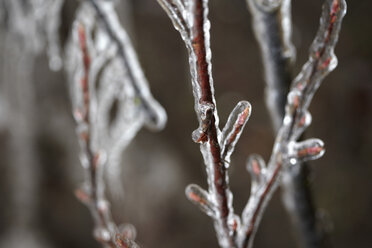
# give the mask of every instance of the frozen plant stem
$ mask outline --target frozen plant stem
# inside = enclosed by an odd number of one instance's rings
[[[267,185],[261,194],[261,197],[272,194],[277,187],[280,176],[281,167],[296,166],[301,162],[318,158],[324,153],[323,142],[316,139],[311,139],[301,142],[296,142],[303,132],[311,122],[311,116],[308,109],[314,94],[327,74],[335,68],[337,64],[337,60],[334,54],[334,49],[337,42],[342,20],[346,10],[346,4],[344,0],[326,0],[324,4],[319,29],[310,49],[310,55],[309,59],[293,82],[288,96],[283,123],[278,132],[272,155],[268,164],[267,171],[271,172],[269,177],[273,183]],[[267,197],[254,203],[251,196],[250,200],[243,214],[242,224],[246,229],[241,233],[244,247],[248,245],[249,248],[253,243],[252,233],[254,235],[257,226],[269,197]],[[254,214],[251,214],[251,209],[255,209]]]
[[[82,155],[83,163],[86,163],[87,175],[87,185],[84,185],[89,189],[81,189],[76,191],[77,197],[89,207],[95,222],[95,226],[94,235],[96,239],[106,247],[135,247],[135,243],[121,233],[112,219],[109,204],[105,198],[104,193],[103,171],[103,167],[105,163],[104,153],[102,152],[93,150],[91,143],[91,129],[90,106],[89,73],[91,64],[91,60],[87,48],[86,38],[84,26],[80,25],[78,29],[80,45],[83,57],[84,71],[83,77],[81,80],[81,86],[84,102],[82,110],[75,114],[80,129],[79,138],[83,148]]]
[[[280,128],[284,115],[284,107],[286,103],[288,91],[292,80],[292,69],[295,58],[295,49],[291,41],[292,30],[291,11],[291,0],[284,0],[274,1],[270,4],[265,4],[265,1],[255,0],[247,0],[248,7],[252,16],[253,30],[260,48],[262,57],[266,84],[265,93],[265,101],[270,113],[274,128],[276,131]]]
[[[295,59],[295,50],[291,40],[292,31],[291,8],[291,0],[282,0],[269,3],[258,0],[247,0],[248,7],[252,15],[253,27],[255,35],[261,51],[266,84],[265,95],[266,104],[270,114],[275,132],[277,132],[284,117],[286,98],[292,78],[292,70]],[[283,188],[283,201],[296,229],[303,247],[310,248],[319,247],[324,241],[325,234],[317,227],[317,219],[310,188],[308,181],[308,163],[302,163],[283,172],[283,178],[281,185]]]
[[[112,27],[109,22],[108,17],[100,7],[96,0],[88,0],[92,5],[96,11],[98,16],[103,24],[105,28],[108,35],[109,35],[113,42],[115,42],[118,47],[118,52],[117,50],[118,55],[122,58],[122,62],[125,68],[131,68],[130,64],[129,59],[120,39],[114,31]],[[128,70],[128,76],[137,95],[140,100],[141,104],[144,109],[148,114],[151,121],[154,123],[162,122],[158,119],[158,115],[149,104],[144,95],[143,97],[143,91],[142,93],[141,88],[137,83],[137,77],[133,74],[132,70]]]
[[[273,193],[279,185],[282,170],[295,166],[300,162],[319,158],[324,154],[323,141],[316,139],[311,139],[301,142],[297,141],[305,129],[310,125],[311,119],[308,108],[315,92],[326,75],[335,68],[337,62],[334,52],[342,19],[345,13],[346,5],[344,0],[326,0],[324,6],[319,30],[310,50],[310,58],[293,82],[287,97],[284,118],[278,126],[278,132],[271,157],[267,166],[258,154],[250,158],[247,167],[252,177],[252,185],[250,198],[243,211],[241,219],[235,215],[232,205],[232,195],[230,191],[227,170],[234,147],[249,117],[251,108],[248,102],[241,101],[231,113],[225,127],[221,132],[218,127],[218,118],[214,96],[213,82],[211,74],[211,56],[209,36],[210,23],[207,17],[208,11],[208,0],[158,0],[172,21],[174,26],[180,33],[185,43],[189,53],[190,70],[195,101],[195,109],[199,122],[199,128],[192,133],[194,141],[201,144],[201,150],[206,165],[208,180],[208,192],[196,185],[189,185],[186,190],[187,197],[203,211],[213,218],[218,240],[221,247],[252,247],[255,234],[264,211]],[[278,6],[281,1],[260,1],[266,8]]]
[[[200,193],[205,191],[194,185],[188,187],[186,194],[194,203],[198,204],[198,200],[208,205],[210,209],[209,215],[213,217],[219,243],[221,247],[236,247],[235,241],[233,236],[234,230],[234,217],[232,205],[232,195],[229,188],[227,169],[229,157],[238,138],[250,114],[250,106],[248,102],[240,102],[236,108],[233,118],[238,120],[227,122],[232,128],[227,128],[224,136],[218,127],[218,116],[214,96],[213,81],[211,73],[211,54],[209,40],[209,30],[210,24],[207,18],[208,10],[208,1],[203,0],[187,1],[174,1],[158,0],[160,4],[168,14],[177,30],[180,31],[182,37],[186,44],[189,54],[189,58],[196,112],[199,122],[199,128],[193,132],[193,140],[201,145],[201,151],[203,155],[206,166],[208,178],[208,193]],[[194,191],[195,189],[199,189],[199,193]],[[203,194],[206,198],[200,198]]]
[[[66,47],[65,66],[70,80],[70,90],[75,119],[77,123],[77,132],[82,149],[81,162],[86,171],[86,179],[82,188],[77,191],[78,198],[89,207],[95,222],[94,237],[105,246],[112,247],[139,247],[134,243],[135,235],[135,228],[131,225],[116,225],[111,216],[110,207],[105,197],[105,179],[110,182],[116,181],[116,187],[121,187],[121,178],[113,178],[113,174],[120,175],[120,159],[123,151],[144,124],[154,130],[158,130],[164,127],[166,120],[166,113],[160,105],[152,96],[132,45],[116,14],[113,1],[85,1],[79,6],[71,37]]]

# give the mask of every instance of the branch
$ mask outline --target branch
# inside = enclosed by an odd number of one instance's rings
[[[291,41],[292,31],[291,8],[291,0],[278,0],[274,1],[256,0],[246,0],[252,17],[254,33],[260,48],[263,61],[263,65],[266,84],[265,97],[267,107],[270,113],[275,131],[279,129],[284,116],[284,108],[290,84],[292,80],[292,73],[293,63],[295,59],[295,49]]]
[[[199,128],[193,132],[193,140],[200,144],[206,167],[208,179],[208,193],[195,186],[189,186],[186,191],[187,197],[201,208],[206,213],[214,218],[216,233],[221,247],[236,247],[234,236],[239,221],[234,214],[232,203],[232,194],[229,188],[227,169],[229,158],[245,124],[249,117],[251,109],[249,103],[245,102],[240,102],[229,118],[228,123],[223,135],[223,140],[220,136],[221,131],[218,126],[218,116],[214,96],[213,81],[211,73],[211,56],[209,34],[210,23],[208,19],[208,1],[204,0],[189,0],[184,1],[170,0],[157,0],[164,9],[172,21],[174,26],[180,33],[185,43],[189,53],[190,70],[192,77],[192,83],[195,102],[195,109],[199,122]]]
[[[96,0],[89,0],[96,12],[98,17],[105,29],[112,42],[116,44],[118,50],[116,55],[120,56],[124,68],[128,68],[127,75],[132,86],[145,113],[147,113],[147,126],[153,129],[158,130],[162,129],[165,125],[166,121],[166,114],[162,107],[154,100],[146,87],[143,86],[148,84],[147,83],[144,75],[141,69],[139,71],[140,66],[136,55],[132,45],[124,29],[118,28],[120,25],[117,17],[109,14],[110,12],[110,5],[104,5],[106,4]],[[118,32],[119,29],[122,32]]]
[[[278,132],[285,113],[286,98],[292,78],[292,70],[295,57],[295,50],[291,40],[292,31],[291,8],[291,0],[285,0],[273,2],[268,2],[257,0],[247,0],[248,6],[253,18],[253,29],[262,54],[265,79],[266,83],[265,95],[266,104],[271,117],[274,130]],[[308,181],[308,163],[301,163],[289,170],[285,171],[281,185],[283,189],[283,201],[287,211],[294,223],[294,229],[297,229],[300,236],[300,241],[307,247],[319,247],[325,236],[323,232],[317,229],[317,225],[316,211],[314,206],[310,188]]]
[[[91,67],[91,59],[87,47],[86,35],[84,26],[78,25],[78,31],[79,41],[82,54],[83,65],[84,67],[83,76],[80,83],[81,91],[83,98],[83,104],[82,109],[77,109],[75,112],[75,118],[77,122],[80,142],[83,148],[81,160],[87,171],[87,180],[85,183],[84,187],[76,191],[76,196],[89,207],[95,222],[94,237],[102,244],[108,247],[123,247],[128,248],[137,246],[129,238],[120,233],[118,228],[112,219],[109,204],[105,198],[104,193],[103,168],[106,162],[105,153],[95,150],[92,145],[92,126],[90,114],[91,112],[91,100],[90,91],[89,74]]]
[[[281,127],[278,133],[272,154],[265,173],[266,180],[259,187],[256,193],[253,192],[243,212],[242,221],[242,229],[239,233],[239,241],[242,247],[251,247],[253,243],[253,239],[264,210],[272,194],[278,186],[281,170],[285,167],[292,165],[296,165],[298,161],[316,159],[324,154],[323,142],[316,139],[311,139],[304,142],[298,143],[296,141],[310,123],[311,118],[308,112],[308,108],[315,92],[318,88],[326,75],[335,68],[337,64],[337,60],[334,54],[334,49],[337,42],[342,20],[346,10],[346,4],[344,0],[326,0],[323,6],[323,11],[320,23],[320,27],[310,50],[310,58],[292,84],[287,100],[285,116]]]

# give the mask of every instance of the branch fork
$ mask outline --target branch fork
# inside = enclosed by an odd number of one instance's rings
[[[327,73],[334,69],[336,60],[333,51],[337,41],[341,22],[344,15],[346,6],[344,0],[326,0],[324,5],[320,28],[311,48],[309,61],[305,65],[293,83],[289,94],[286,100],[285,117],[281,121],[271,157],[267,165],[259,155],[253,155],[248,159],[247,168],[252,178],[252,185],[250,197],[241,217],[235,216],[232,204],[232,194],[229,188],[229,179],[227,171],[230,161],[230,157],[249,117],[251,112],[251,105],[245,101],[240,101],[231,113],[225,126],[222,131],[218,127],[218,117],[214,93],[213,81],[211,73],[211,56],[209,36],[210,23],[208,19],[208,0],[157,0],[169,16],[174,26],[180,33],[189,53],[189,59],[195,103],[195,109],[199,123],[199,128],[193,132],[193,140],[200,145],[206,167],[208,179],[208,192],[199,186],[192,184],[186,188],[186,195],[188,199],[214,220],[214,224],[220,247],[252,247],[254,237],[265,208],[280,181],[282,170],[300,161],[312,160],[321,157],[324,153],[324,143],[317,139],[311,139],[301,142],[296,141],[311,122],[311,116],[307,110],[313,95]],[[275,9],[283,1],[259,1],[259,3]]]

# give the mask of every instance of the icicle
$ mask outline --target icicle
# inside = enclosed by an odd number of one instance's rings
[[[189,184],[191,185],[188,185],[185,192],[187,197],[192,203],[196,205],[205,213],[209,216],[214,217],[216,216],[213,203],[210,201],[208,192],[204,191],[200,186],[193,184]]]
[[[222,159],[228,163],[225,164],[229,164],[231,155],[234,150],[236,144],[239,139],[242,132],[250,116],[251,112],[251,105],[246,101],[240,101],[236,106],[231,113],[225,126],[221,134],[220,144],[222,148]]]
[[[310,139],[300,142],[295,142],[293,141],[288,144],[288,150],[289,160],[290,164],[296,164],[296,163],[310,160],[314,160],[320,158],[325,153],[324,144],[320,139]]]

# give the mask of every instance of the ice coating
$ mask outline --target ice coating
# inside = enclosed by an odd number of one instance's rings
[[[180,32],[181,36],[184,41],[189,54],[190,71],[192,82],[193,93],[195,101],[195,110],[199,123],[199,127],[193,133],[193,140],[200,144],[201,150],[204,160],[208,177],[208,194],[213,207],[213,212],[215,213],[214,224],[218,240],[221,247],[234,247],[234,241],[232,236],[234,225],[230,225],[235,222],[232,204],[232,194],[229,188],[226,162],[221,152],[222,150],[226,150],[228,154],[232,152],[232,148],[224,149],[221,140],[221,132],[218,126],[219,121],[214,94],[214,89],[212,76],[212,72],[210,42],[210,23],[208,19],[208,0],[187,0],[183,1],[171,0],[157,0],[164,9],[170,18],[176,30]],[[244,126],[245,122],[244,120],[241,125]],[[233,148],[234,142],[230,142]],[[189,192],[191,188],[187,188]]]
[[[304,141],[299,142],[295,142],[293,141],[288,143],[288,150],[289,160],[290,164],[296,164],[299,160],[299,162],[318,159],[319,158],[323,155],[325,151],[324,148],[324,142],[318,139],[309,139]]]
[[[90,113],[90,122],[94,123],[92,134],[93,144],[95,149],[101,148],[107,151],[109,159],[113,162],[119,162],[119,157],[122,151],[131,140],[142,125],[147,124],[155,128],[161,128],[165,125],[166,117],[165,112],[153,98],[150,93],[147,82],[140,67],[128,38],[123,34],[123,42],[120,46],[127,47],[131,47],[128,52],[130,60],[127,62],[133,65],[129,68],[125,67],[121,57],[118,53],[118,46],[107,33],[104,26],[97,19],[97,14],[94,8],[88,3],[82,5],[78,12],[74,27],[75,31],[79,25],[83,25],[86,31],[88,37],[87,42],[88,49],[91,55],[91,69],[89,73],[89,79],[91,86],[89,90],[91,104]],[[72,32],[72,39],[67,49],[66,62],[66,68],[70,77],[70,90],[75,111],[82,110],[83,100],[83,96],[80,92],[80,85],[76,83],[80,78],[83,69],[80,60],[81,54],[77,32]],[[112,2],[104,2],[104,7],[106,16],[110,16],[110,23],[114,23],[113,29],[118,30],[118,34],[126,32],[120,27],[114,11]],[[136,71],[131,73],[135,75],[138,90],[134,89],[132,79],[129,74],[130,69]],[[146,101],[146,104],[152,109],[146,109],[142,108],[142,101]],[[91,39],[94,31],[95,38]],[[157,122],[151,122],[156,118]],[[137,95],[139,90],[141,96]]]
[[[267,93],[270,98],[268,103],[274,110],[283,108],[276,118],[276,126],[278,132],[270,159],[266,167],[262,158],[256,155],[249,159],[247,167],[253,178],[251,195],[240,219],[234,214],[232,204],[232,195],[229,189],[229,180],[226,167],[235,144],[249,116],[251,106],[246,102],[239,103],[230,116],[222,134],[218,127],[218,122],[211,70],[209,35],[210,23],[207,17],[208,10],[207,1],[197,0],[182,1],[170,0],[158,0],[172,21],[175,27],[181,34],[189,53],[190,70],[195,101],[195,109],[199,122],[199,127],[193,133],[193,140],[200,144],[208,178],[208,193],[195,186],[187,188],[186,193],[193,202],[203,209],[200,202],[205,202],[208,198],[214,208],[215,215],[214,224],[220,247],[251,247],[264,210],[272,195],[279,183],[282,170],[291,164],[310,159],[316,159],[324,153],[323,144],[320,140],[314,138],[298,144],[296,140],[311,123],[311,116],[307,109],[313,94],[324,77],[336,65],[333,50],[337,40],[340,25],[344,14],[345,0],[327,0],[323,8],[320,28],[312,46],[310,59],[294,82],[288,95],[284,91],[280,91],[280,96],[274,95],[275,91],[288,87],[291,78],[287,70],[289,64],[294,60],[294,48],[290,41],[291,32],[290,11],[290,1],[264,1],[248,0],[249,7],[256,10],[254,17],[256,33],[258,40],[273,41],[267,37],[271,28],[282,29],[282,36],[274,37],[279,44],[267,44],[262,47],[263,53],[267,63],[271,63],[268,67],[267,75],[269,83]],[[281,21],[273,26],[262,20],[269,18],[275,23],[279,15]],[[269,60],[273,57],[277,60],[274,64]],[[282,72],[287,73],[282,81],[276,81],[283,78]],[[280,53],[272,55],[272,51]],[[275,50],[275,45],[281,49]]]
[[[295,48],[291,40],[292,32],[291,9],[291,0],[246,0],[252,17],[252,24],[255,36],[260,47],[263,64],[265,81],[266,82],[265,93],[265,101],[271,117],[275,131],[279,130],[284,114],[284,106],[286,102],[286,96],[292,80],[292,66],[296,56]]]
[[[238,236],[238,244],[242,247],[251,247],[253,243],[254,235],[265,208],[280,179],[281,168],[293,164],[297,164],[298,161],[304,161],[321,157],[324,153],[323,142],[318,139],[311,139],[297,144],[296,140],[306,127],[311,121],[311,117],[308,112],[308,108],[315,92],[324,78],[335,66],[334,62],[336,59],[334,53],[334,49],[337,42],[341,24],[346,8],[346,4],[344,0],[326,0],[324,4],[319,29],[311,47],[309,61],[305,64],[300,73],[295,79],[293,83],[287,100],[285,117],[276,138],[272,154],[267,167],[267,173],[268,183],[263,185],[256,193],[251,195],[246,207],[243,212],[242,219],[242,229]]]
[[[211,202],[209,193],[207,192],[199,186],[194,184],[189,184],[191,185],[188,185],[185,192],[187,197],[190,201],[196,205],[205,213],[213,218],[215,218],[216,214],[214,210],[215,208],[212,202]]]
[[[226,124],[221,134],[221,141],[220,141],[222,149],[222,157],[225,162],[227,166],[230,162],[230,157],[234,150],[236,144],[239,139],[242,132],[250,116],[251,112],[251,106],[249,102],[245,101],[240,101],[237,105],[233,110],[230,115]]]
[[[81,162],[86,171],[86,178],[83,187],[77,191],[78,198],[90,208],[95,224],[94,237],[104,245],[110,247],[138,247],[131,239],[135,239],[135,231],[130,229],[122,230],[112,220],[109,204],[105,198],[105,187],[104,176],[105,170],[112,171],[119,175],[120,169],[120,159],[122,152],[131,141],[141,127],[145,125],[153,129],[160,129],[164,127],[166,120],[165,110],[155,101],[150,92],[147,81],[143,73],[132,45],[125,31],[121,26],[114,8],[114,1],[91,1],[83,2],[79,6],[70,39],[66,49],[66,69],[69,79],[69,85],[74,115],[77,125],[77,133],[82,150],[81,155]]]
[[[53,70],[60,70],[62,66],[62,61],[60,51],[60,45],[59,30],[61,14],[61,8],[64,0],[30,0],[26,2],[21,0],[2,0],[4,8],[7,13],[7,18],[6,22],[9,32],[12,32],[19,36],[27,49],[36,55],[40,54],[45,46],[47,47],[47,53],[49,60],[49,67]]]

